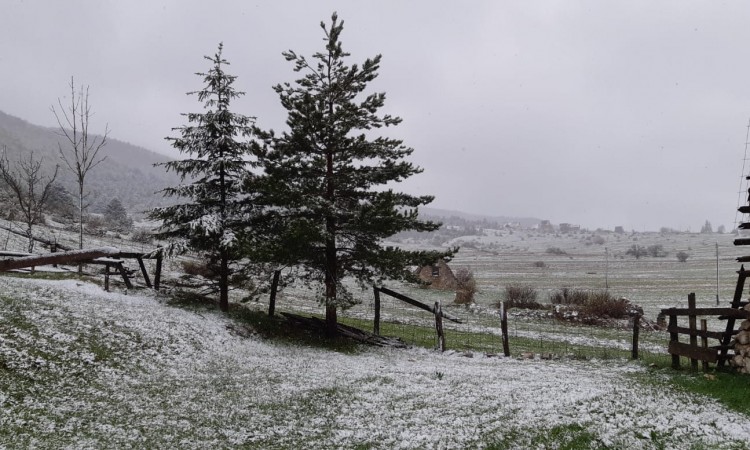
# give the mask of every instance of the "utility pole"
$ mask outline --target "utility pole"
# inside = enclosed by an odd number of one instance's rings
[[[608,290],[608,249],[609,248],[605,247],[605,290]]]

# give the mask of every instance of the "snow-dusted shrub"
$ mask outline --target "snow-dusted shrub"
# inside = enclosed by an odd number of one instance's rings
[[[505,308],[543,309],[546,307],[545,306],[537,302],[537,291],[533,287],[516,284],[506,285],[504,296]]]
[[[477,291],[476,282],[472,271],[467,268],[460,268],[455,271],[454,275],[457,283],[456,292],[454,303],[461,304],[469,304],[474,302],[474,295]]]

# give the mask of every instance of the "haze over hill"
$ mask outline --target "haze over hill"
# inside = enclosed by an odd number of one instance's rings
[[[114,198],[119,198],[125,207],[132,212],[141,212],[163,203],[165,200],[159,191],[168,186],[178,184],[179,178],[172,173],[168,173],[161,167],[153,167],[155,163],[167,161],[168,157],[116,139],[109,138],[107,144],[102,149],[100,155],[107,157],[102,163],[90,171],[86,179],[86,188],[89,193],[90,211],[96,211],[100,209]],[[35,125],[6,113],[0,111],[0,149],[5,146],[11,164],[17,161],[19,156],[33,152],[36,158],[42,158],[45,169],[51,174],[56,163],[60,165],[58,181],[72,193],[77,192],[77,184],[72,174],[64,165],[59,155],[58,142],[67,150],[65,139],[57,134],[59,130]]]

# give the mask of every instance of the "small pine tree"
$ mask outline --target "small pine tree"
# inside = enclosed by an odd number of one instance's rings
[[[400,140],[373,136],[375,130],[400,124],[401,118],[377,114],[386,101],[383,93],[364,94],[368,84],[377,77],[381,56],[366,60],[361,66],[345,64],[348,54],[342,48],[340,40],[343,24],[334,12],[330,28],[321,22],[326,49],[313,55],[313,63],[292,51],[282,53],[287,60],[295,63],[295,72],[305,73],[294,85],[287,83],[274,87],[288,113],[287,123],[289,131],[277,136],[272,132],[255,131],[265,143],[260,159],[267,175],[265,199],[272,208],[267,209],[269,220],[277,229],[268,236],[275,236],[275,249],[268,254],[278,261],[305,267],[311,280],[322,282],[325,288],[322,297],[325,305],[327,332],[332,335],[337,331],[337,308],[352,305],[353,297],[341,281],[352,276],[364,286],[386,278],[404,279],[411,274],[407,266],[425,264],[449,256],[452,252],[412,252],[380,245],[383,239],[402,231],[434,231],[440,224],[418,220],[418,207],[433,201],[431,196],[414,196],[382,188],[420,173],[421,169],[404,160],[414,150],[404,146]]]
[[[204,252],[218,277],[219,305],[222,311],[228,311],[228,291],[230,276],[233,271],[229,264],[241,258],[239,242],[244,228],[242,182],[248,175],[250,145],[246,140],[250,135],[253,118],[235,113],[230,110],[231,101],[245,93],[236,91],[232,85],[237,77],[226,73],[224,67],[230,64],[222,57],[223,44],[219,44],[217,53],[212,57],[205,57],[213,65],[207,73],[198,73],[204,79],[204,87],[199,91],[187,93],[196,96],[204,105],[205,112],[184,114],[190,124],[173,129],[180,132],[180,137],[167,137],[174,147],[191,158],[158,164],[180,175],[182,182],[188,179],[188,183],[165,189],[163,194],[186,199],[184,203],[153,209],[148,216],[162,221],[156,237],[169,240],[168,253],[178,253],[188,250]]]
[[[106,207],[104,213],[104,220],[109,228],[118,231],[122,231],[131,229],[133,225],[133,221],[128,215],[126,210],[118,198],[113,198]]]

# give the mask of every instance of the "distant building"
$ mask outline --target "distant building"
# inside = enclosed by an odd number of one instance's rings
[[[554,227],[549,220],[542,220],[539,226],[539,230],[545,232],[555,232]]]
[[[623,226],[616,226],[614,232],[620,234],[624,234],[625,232]]]

